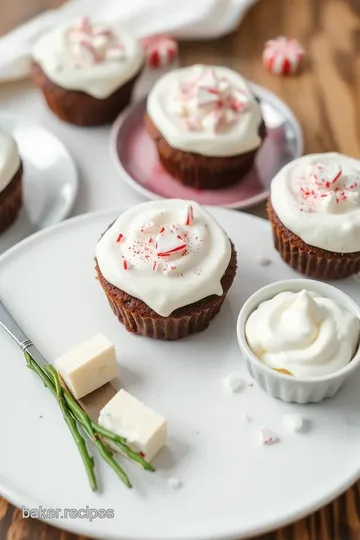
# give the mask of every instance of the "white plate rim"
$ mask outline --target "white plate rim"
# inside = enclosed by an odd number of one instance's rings
[[[157,200],[165,198],[148,189],[136,181],[126,170],[119,159],[117,151],[117,136],[122,124],[133,112],[137,108],[141,102],[137,101],[129,106],[125,111],[120,114],[111,127],[109,142],[109,146],[110,158],[120,178],[124,180],[133,190],[150,200]],[[249,81],[250,86],[256,95],[274,103],[278,109],[282,110],[284,114],[291,122],[294,130],[296,134],[297,148],[294,159],[303,155],[304,145],[303,134],[300,123],[288,105],[284,102],[271,91],[254,82]],[[244,202],[230,203],[219,205],[223,208],[237,210],[241,210],[253,207],[267,199],[269,192],[265,189],[263,192],[248,199]],[[147,99],[144,97],[142,103]]]
[[[21,125],[31,126],[41,131],[54,140],[55,140],[58,145],[66,156],[68,161],[68,166],[72,169],[71,180],[69,186],[68,203],[64,207],[57,220],[52,222],[48,227],[42,228],[39,232],[49,227],[51,227],[62,222],[71,212],[74,206],[79,189],[79,171],[75,161],[64,142],[56,135],[51,131],[39,123],[38,123],[27,118],[19,118],[16,114],[0,112],[0,123],[2,119],[9,122],[15,122]]]
[[[344,480],[338,487],[331,492],[309,503],[299,511],[290,513],[282,518],[275,518],[245,534],[243,531],[232,530],[219,536],[219,534],[213,535],[179,536],[173,535],[171,540],[239,540],[243,539],[260,535],[279,529],[301,519],[325,506],[340,496],[360,478],[360,464],[357,471]],[[108,216],[110,221],[116,215],[122,213],[125,209],[119,211],[111,210],[91,212],[76,216],[58,224],[39,231],[10,248],[0,256],[0,268],[20,250],[25,246],[35,243],[45,235],[50,235],[62,228],[71,228],[74,223],[96,219],[101,219]],[[39,502],[34,498],[26,496],[24,498],[11,488],[7,489],[0,477],[0,494],[12,504],[20,509],[24,506],[28,508],[35,508],[39,506]],[[81,527],[82,520],[70,521],[51,519],[46,519],[46,523],[73,533],[99,539],[99,537],[91,534],[88,530]],[[219,207],[206,207],[209,212],[227,212],[234,214],[250,221],[257,221],[262,227],[269,223],[265,219],[249,214],[237,212]],[[105,537],[110,540],[126,540],[126,538],[112,534]],[[131,536],[129,540],[143,540],[143,537]],[[154,536],[148,535],[147,540],[157,540]]]

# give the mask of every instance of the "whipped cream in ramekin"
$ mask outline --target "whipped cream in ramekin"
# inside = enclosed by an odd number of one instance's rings
[[[344,367],[352,360],[359,342],[360,332],[360,320],[353,314],[347,311],[332,300],[312,291],[303,290],[299,292],[281,292],[269,300],[262,302],[255,311],[250,314],[245,326],[245,334],[249,347],[258,359],[271,368],[287,372],[296,377],[306,378],[319,377],[334,373]]]

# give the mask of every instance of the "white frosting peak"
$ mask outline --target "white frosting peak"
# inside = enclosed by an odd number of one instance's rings
[[[286,165],[273,180],[271,186],[271,203],[280,221],[292,232],[297,235],[307,244],[333,252],[348,253],[360,251],[360,161],[335,153],[327,153],[304,156]]]
[[[89,18],[85,17],[66,28],[58,28],[42,37],[35,46],[33,53],[35,61],[39,63],[46,74],[51,80],[63,88],[83,91],[96,98],[103,99],[109,96],[119,87],[130,79],[140,70],[143,60],[143,52],[140,44],[135,37],[119,25],[111,26],[98,23],[92,23]]]
[[[195,302],[213,294],[222,295],[221,280],[229,264],[231,255],[231,246],[228,237],[220,226],[201,206],[194,202],[174,199],[174,200],[155,201],[138,205],[124,212],[102,237],[96,248],[96,256],[99,267],[105,279],[118,288],[141,300],[161,316],[168,316],[177,309]]]
[[[18,150],[17,145],[14,139],[9,133],[4,131],[0,127],[0,192],[2,192],[9,184],[15,175],[18,170],[20,166],[20,158]]]
[[[171,146],[178,149],[209,156],[227,156],[238,155],[256,149],[262,143],[258,133],[262,118],[260,108],[247,82],[237,73],[227,68],[222,67],[197,65],[189,68],[184,68],[171,72],[160,79],[149,94],[147,106],[148,113],[154,123]]]
[[[271,368],[285,370],[296,376],[309,378],[322,376],[333,373],[347,365],[353,357],[360,338],[360,321],[356,316],[346,311],[329,298],[325,298],[314,292],[304,290],[300,292],[284,292],[277,295],[273,299],[261,303],[257,309],[251,314],[246,324],[245,333],[250,348],[257,357]]]

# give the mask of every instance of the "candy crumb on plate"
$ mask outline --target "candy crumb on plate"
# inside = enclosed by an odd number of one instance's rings
[[[182,484],[181,480],[175,477],[169,477],[167,481],[169,487],[175,490],[179,489],[181,488],[183,484]]]
[[[266,427],[261,427],[260,430],[260,443],[263,445],[270,445],[279,442],[279,438],[277,434],[268,428]]]
[[[230,392],[235,392],[240,389],[244,385],[244,381],[242,377],[237,372],[233,372],[228,375],[228,376],[224,378],[223,383],[224,388]]]
[[[301,44],[295,39],[294,39],[293,39],[282,36],[269,40],[265,43],[263,53],[263,63],[269,72],[275,75],[293,75],[299,72],[303,64],[305,52]]]
[[[287,414],[283,415],[282,420],[282,422],[284,426],[288,431],[293,432],[301,432],[304,426],[304,419],[300,414],[296,413],[293,414]]]
[[[260,256],[257,261],[260,266],[264,266],[264,267],[268,266],[272,264],[272,260],[264,256]]]

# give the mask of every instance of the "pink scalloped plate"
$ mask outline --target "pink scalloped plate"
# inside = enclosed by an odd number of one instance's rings
[[[271,179],[285,164],[301,155],[303,148],[303,139],[300,125],[291,110],[278,98],[266,89],[251,83],[253,90],[259,99],[268,134],[257,156],[254,168],[238,184],[222,190],[200,190],[182,185],[165,171],[160,164],[155,146],[145,129],[143,119],[146,108],[146,100],[135,103],[116,120],[112,128],[110,140],[111,155],[121,179],[127,183],[135,190],[150,199],[169,198],[191,199],[205,205],[214,205],[237,209],[244,209],[263,201],[267,196]]]

